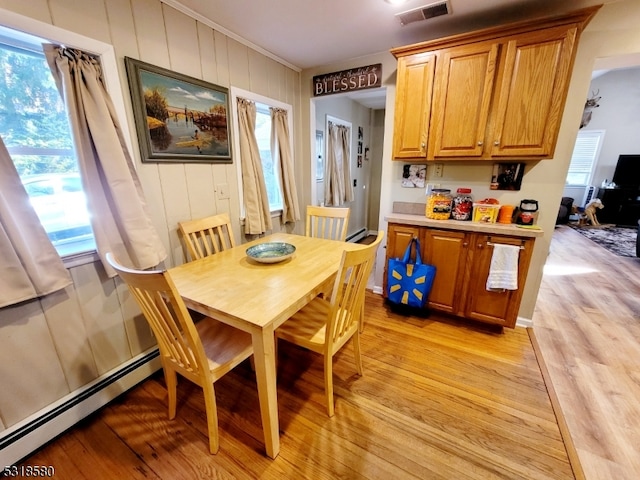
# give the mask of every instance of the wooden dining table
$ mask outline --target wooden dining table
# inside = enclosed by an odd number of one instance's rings
[[[283,233],[276,233],[242,245],[169,269],[170,274],[187,307],[251,334],[254,351],[255,371],[267,457],[275,458],[280,450],[276,378],[275,339],[274,330],[331,285],[337,271],[344,251],[363,248],[363,245]],[[279,263],[259,263],[246,254],[247,247],[266,242],[284,242],[294,245],[296,249],[291,257]]]

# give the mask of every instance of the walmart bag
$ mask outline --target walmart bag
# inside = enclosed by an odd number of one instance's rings
[[[421,263],[420,244],[417,238],[414,237],[408,245],[403,258],[390,258],[388,262],[387,275],[387,297],[390,302],[420,308],[426,305],[427,299],[432,286],[436,270],[435,266]],[[411,262],[411,252],[413,244],[415,244],[416,257],[415,262]]]

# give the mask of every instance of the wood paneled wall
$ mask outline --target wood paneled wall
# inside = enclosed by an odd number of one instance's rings
[[[295,128],[300,124],[300,76],[298,72],[258,52],[157,0],[0,0],[0,8],[97,40],[113,45],[117,56],[120,84],[125,99],[130,135],[135,151],[131,152],[135,160],[153,221],[169,253],[166,266],[184,263],[183,253],[176,229],[178,221],[229,211],[237,240],[241,240],[240,206],[236,165],[239,152],[233,152],[234,164],[170,164],[144,163],[140,161],[123,58],[128,56],[226,87],[236,86],[293,105]],[[108,279],[99,263],[90,263],[70,269],[75,285],[47,297],[0,310],[0,385],[0,430],[8,428],[131,359],[154,345],[154,339],[124,285],[118,280]],[[230,199],[218,200],[215,190],[218,184],[226,184],[230,192]],[[295,145],[294,157],[301,163],[299,138]],[[274,218],[274,231],[285,229]],[[298,182],[302,186],[302,168],[298,168]]]

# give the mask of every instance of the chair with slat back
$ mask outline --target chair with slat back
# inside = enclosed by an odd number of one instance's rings
[[[219,446],[217,411],[214,384],[221,377],[243,361],[253,355],[252,341],[249,334],[219,322],[209,317],[205,317],[194,323],[169,274],[165,271],[143,271],[130,269],[120,264],[111,253],[107,253],[106,259],[127,285],[142,311],[153,332],[158,344],[168,393],[168,404],[169,418],[174,419],[176,415],[177,385],[177,374],[200,386],[204,393],[210,452],[217,453]]]
[[[190,260],[196,260],[230,248],[235,247],[235,242],[229,216],[226,212],[216,215],[198,219],[180,222],[178,224],[178,229],[184,241]]]
[[[306,236],[322,238],[345,241],[346,239],[350,212],[350,208],[334,207],[326,207],[314,206],[308,205],[306,212]]]
[[[276,330],[276,338],[290,342],[308,349],[324,356],[324,377],[327,412],[329,416],[334,416],[333,383],[332,363],[334,355],[350,340],[353,342],[357,372],[362,375],[362,363],[360,353],[360,336],[359,321],[361,316],[367,282],[375,261],[376,253],[384,235],[384,231],[379,231],[376,240],[371,244],[357,250],[344,252],[330,299],[316,297],[284,323]]]

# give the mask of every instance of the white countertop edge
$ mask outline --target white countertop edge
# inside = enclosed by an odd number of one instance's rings
[[[545,235],[542,229],[537,230],[518,227],[514,224],[486,223],[468,221],[448,220],[436,220],[428,219],[422,215],[392,213],[384,217],[385,221],[392,223],[429,227],[453,230],[491,234],[499,234],[523,237],[539,237]]]

